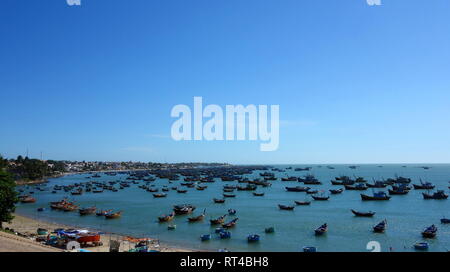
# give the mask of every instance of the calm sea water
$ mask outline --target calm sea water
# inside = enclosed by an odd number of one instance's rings
[[[276,204],[293,204],[295,200],[304,200],[309,197],[304,193],[286,192],[285,186],[303,186],[303,183],[293,182],[272,181],[272,187],[258,188],[258,192],[265,192],[265,196],[257,197],[246,191],[236,191],[237,198],[227,198],[225,204],[213,204],[212,197],[222,198],[222,189],[225,184],[237,184],[237,182],[223,182],[218,180],[214,183],[207,183],[208,187],[205,191],[198,191],[190,187],[187,194],[179,194],[175,191],[170,191],[167,198],[153,198],[152,194],[141,189],[134,185],[118,192],[105,192],[101,194],[86,193],[80,196],[71,196],[63,192],[51,194],[51,187],[56,184],[67,184],[88,181],[87,174],[82,174],[53,179],[46,185],[50,190],[43,192],[35,192],[37,203],[18,205],[17,213],[49,221],[82,227],[89,227],[111,232],[131,235],[137,237],[148,237],[157,238],[166,243],[195,249],[212,250],[226,248],[232,251],[301,251],[303,246],[316,246],[319,251],[366,251],[366,246],[369,241],[378,241],[385,252],[391,248],[395,251],[413,251],[412,245],[418,241],[422,241],[421,233],[422,229],[434,223],[438,226],[438,238],[426,240],[430,243],[430,251],[447,251],[450,247],[450,225],[439,224],[443,216],[450,218],[449,200],[424,200],[421,194],[424,190],[413,190],[406,196],[392,196],[391,201],[361,201],[359,191],[347,191],[339,195],[332,195],[329,201],[312,201],[311,206],[296,206],[294,211],[279,210]],[[372,178],[378,179],[393,177],[399,175],[412,178],[414,183],[419,183],[419,178],[434,183],[437,189],[444,189],[448,192],[450,177],[450,165],[440,164],[426,170],[410,164],[405,168],[400,165],[361,165],[356,169],[351,169],[346,165],[332,165],[336,169],[314,166],[310,172],[296,172],[288,169],[283,173],[275,172],[277,177],[293,176],[302,176],[308,173],[314,174],[324,185],[307,185],[322,190],[342,187],[331,185],[330,180],[339,175],[361,176],[372,182]],[[68,196],[84,207],[95,205],[100,209],[114,209],[123,210],[122,218],[115,220],[108,220],[94,215],[81,217],[75,212],[50,211],[48,202],[61,200],[64,196]],[[207,216],[203,222],[195,223],[187,222],[187,216],[178,216],[170,223],[178,225],[176,230],[167,230],[167,223],[157,223],[157,216],[171,212],[173,204],[191,203],[198,207],[194,215],[200,214],[206,207]],[[214,233],[215,227],[210,227],[209,220],[227,213],[230,208],[236,209],[239,220],[230,240],[220,240]],[[388,220],[388,230],[383,234],[374,234],[371,228],[384,218]],[[373,218],[354,217],[350,209],[377,212]],[[329,232],[321,237],[314,236],[314,229],[326,222],[329,226]],[[250,234],[261,234],[261,242],[248,245],[246,237]],[[127,175],[108,176],[104,175],[97,181],[125,180]],[[175,186],[178,181],[169,185],[167,180],[158,180],[154,183],[159,189],[164,185]],[[199,236],[208,233],[213,234],[211,241],[201,242]],[[264,229],[272,226],[276,229],[274,234],[265,234]],[[275,165],[279,168],[311,166],[309,165]],[[36,212],[37,207],[48,207],[45,212]],[[260,171],[255,171],[250,177],[259,177]],[[369,189],[364,193],[371,194],[373,190]],[[228,215],[227,222],[234,217]]]

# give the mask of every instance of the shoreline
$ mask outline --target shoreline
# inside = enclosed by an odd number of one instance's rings
[[[3,228],[13,229],[16,235],[10,234],[0,231],[1,235],[0,251],[4,251],[17,252],[26,251],[45,252],[50,250],[61,251],[65,249],[47,246],[34,240],[37,236],[36,232],[38,228],[48,229],[51,233],[54,229],[62,228],[67,229],[89,229],[89,230],[102,232],[101,241],[103,245],[95,247],[88,247],[84,249],[94,252],[109,252],[109,245],[111,240],[121,241],[120,252],[124,252],[134,248],[135,243],[126,238],[138,238],[129,236],[124,234],[105,232],[99,229],[70,226],[54,222],[50,222],[17,213],[14,213],[14,219],[9,223],[3,223]],[[154,239],[150,237],[144,237],[149,239],[150,243],[149,249],[164,252],[201,252],[201,250],[190,249],[185,247],[181,247],[164,243],[158,239]],[[34,246],[30,248],[28,247],[30,243]],[[23,240],[19,243],[15,242],[18,240]]]

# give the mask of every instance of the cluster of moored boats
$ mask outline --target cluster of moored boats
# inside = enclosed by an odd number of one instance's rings
[[[279,210],[294,210],[296,206],[306,206],[311,204],[311,200],[320,201],[329,201],[332,195],[338,195],[348,191],[365,191],[371,188],[372,194],[360,193],[361,201],[385,201],[396,195],[406,195],[412,190],[429,190],[422,193],[424,199],[447,199],[448,197],[444,190],[428,191],[434,190],[436,186],[429,182],[422,182],[413,184],[411,179],[398,176],[384,180],[374,180],[370,182],[361,177],[340,176],[331,181],[332,188],[327,191],[314,189],[314,185],[320,185],[324,183],[311,174],[300,177],[293,176],[277,177],[275,173],[280,173],[293,168],[289,166],[285,169],[260,166],[232,166],[226,167],[197,168],[189,169],[164,169],[147,171],[120,172],[128,175],[125,180],[121,179],[106,181],[101,181],[96,178],[104,176],[96,173],[87,177],[88,181],[65,185],[53,185],[52,193],[64,192],[75,196],[87,193],[94,193],[116,192],[135,185],[139,188],[152,194],[154,198],[166,198],[171,190],[181,194],[187,194],[191,188],[202,192],[208,188],[208,183],[213,183],[219,180],[223,182],[237,182],[237,184],[227,183],[223,185],[221,197],[213,198],[213,203],[221,204],[225,203],[227,198],[233,198],[237,197],[236,191],[250,191],[254,197],[263,197],[266,193],[257,189],[270,187],[274,181],[303,183],[303,186],[284,186],[286,192],[303,192],[312,199],[294,201],[294,204],[278,204]],[[51,210],[59,210],[67,212],[78,211],[81,216],[92,215],[102,216],[109,219],[121,217],[123,211],[103,210],[96,207],[80,207],[76,203],[66,198],[60,201],[50,202]],[[230,239],[232,233],[228,230],[237,224],[238,218],[225,222],[226,216],[235,216],[236,210],[230,210],[227,214],[210,220],[211,225],[221,225],[215,230],[220,239]],[[174,206],[172,211],[168,214],[158,217],[159,222],[171,222],[176,216],[191,214],[196,210],[195,206],[188,204]],[[201,214],[189,217],[187,221],[192,223],[203,221],[206,215],[206,208]],[[437,229],[433,224],[434,228],[428,228],[421,234],[426,238],[436,237]],[[388,222],[384,220],[372,228],[374,232],[385,232]],[[37,200],[33,197],[29,194],[22,194],[19,200],[23,203],[33,203]],[[313,231],[317,235],[324,235],[328,230],[328,224],[324,224]],[[371,217],[376,213],[351,210],[355,216]],[[247,238],[248,242],[257,242],[261,237],[257,234],[250,234]],[[154,182],[165,178],[169,182],[165,185],[157,187]],[[260,171],[258,178],[250,178],[245,176],[255,171]],[[201,237],[202,242],[211,239],[211,234],[206,234]],[[310,171],[310,167],[293,169],[295,171]],[[167,229],[172,230],[176,229],[176,225],[169,224]],[[274,227],[266,228],[267,233],[274,232]],[[118,174],[114,172],[104,173],[112,177]],[[36,185],[35,190],[42,191],[46,189]],[[441,223],[449,223],[443,218]],[[25,189],[21,189],[21,194]],[[387,192],[382,190],[387,188]]]

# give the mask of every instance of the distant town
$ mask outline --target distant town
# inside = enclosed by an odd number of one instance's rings
[[[15,159],[6,159],[0,156],[0,168],[4,168],[12,175],[16,182],[21,184],[30,183],[43,182],[48,178],[57,177],[69,173],[77,173],[103,171],[119,171],[142,170],[167,169],[183,169],[210,166],[225,166],[230,164],[222,163],[202,163],[198,162],[188,163],[168,163],[146,162],[134,162],[130,161],[126,162],[113,162],[91,161],[79,161],[57,160],[42,160],[19,156]]]

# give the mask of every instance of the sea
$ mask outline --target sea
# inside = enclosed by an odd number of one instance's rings
[[[34,195],[38,202],[32,204],[18,204],[16,213],[41,220],[85,228],[99,229],[105,232],[158,239],[165,244],[197,250],[216,251],[226,249],[230,251],[247,252],[300,252],[304,246],[312,246],[323,252],[366,252],[372,250],[371,244],[380,245],[380,251],[408,252],[414,250],[414,243],[424,241],[429,242],[429,251],[448,251],[450,247],[450,224],[440,224],[440,218],[450,218],[450,200],[424,200],[422,194],[423,190],[412,190],[406,195],[395,195],[388,201],[361,201],[360,193],[371,194],[376,191],[388,189],[369,189],[365,191],[345,191],[341,194],[331,195],[329,201],[314,201],[305,192],[287,192],[284,187],[305,186],[297,182],[271,181],[272,187],[258,188],[257,192],[265,192],[264,196],[254,196],[251,191],[235,191],[236,198],[227,198],[224,204],[214,204],[212,198],[222,198],[222,191],[224,184],[238,185],[238,182],[224,182],[218,179],[213,183],[204,183],[209,187],[202,192],[190,187],[187,193],[181,194],[171,190],[166,198],[154,198],[152,194],[134,184],[117,192],[106,191],[100,194],[86,193],[79,196],[73,196],[63,191],[53,194],[52,189],[55,184],[64,185],[89,181],[86,177],[93,175],[85,173],[50,179],[46,185],[40,185],[45,191],[37,191],[31,186],[23,186],[24,192],[35,191]],[[341,175],[353,177],[363,177],[369,181],[391,178],[398,176],[412,178],[412,183],[430,182],[448,193],[450,184],[450,164],[417,165],[383,164],[372,165],[364,164],[352,169],[345,165],[271,165],[285,172],[274,172],[276,177],[296,176],[301,177],[307,174],[312,174],[321,181],[323,185],[306,185],[327,194],[332,189],[337,189],[344,186],[332,186],[330,181]],[[76,212],[66,212],[51,210],[48,202],[61,200],[65,196],[84,207],[95,206],[99,209],[111,209],[124,211],[121,218],[109,220],[95,215],[81,216]],[[215,232],[216,226],[211,226],[209,220],[227,214],[228,209],[234,209],[238,212],[233,216],[227,216],[227,221],[239,217],[236,227],[230,230],[232,237],[226,240],[221,240]],[[193,203],[197,208],[193,214],[178,216],[170,223],[158,223],[158,216],[170,213],[174,204]],[[437,238],[423,240],[420,231],[433,224],[438,228]],[[300,201],[308,200],[312,202],[310,206],[296,206],[293,211],[279,209],[278,204],[293,205],[295,200]],[[96,181],[126,180],[128,174],[119,174],[112,176],[102,174]],[[169,184],[167,179],[157,179],[154,183],[156,188],[161,188],[165,185],[172,187],[182,182],[182,178]],[[385,233],[373,233],[373,226],[385,219],[389,222]],[[377,212],[373,218],[355,217],[350,210]],[[207,214],[203,222],[189,223],[187,217],[201,214],[205,209]],[[321,236],[315,236],[314,230],[324,223],[329,224],[328,232]],[[260,234],[260,242],[248,243],[247,236],[252,234]],[[261,171],[256,171],[246,176],[251,179],[260,177]],[[212,234],[211,240],[202,242],[200,236],[206,234]],[[312,167],[310,171],[293,171],[298,167]],[[264,233],[267,227],[274,227],[275,233]],[[176,230],[168,230],[168,224],[176,224]],[[46,208],[42,213],[36,210],[40,207]]]

